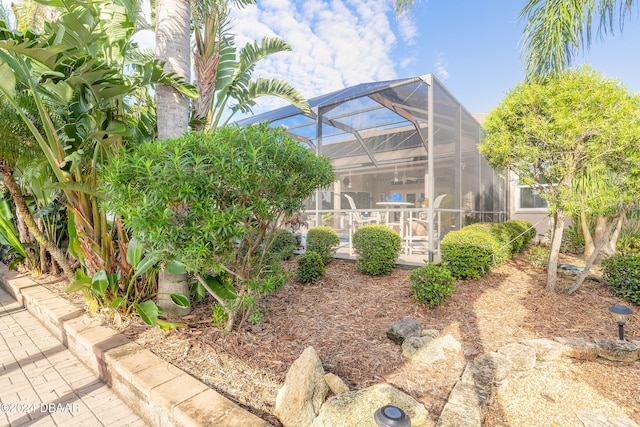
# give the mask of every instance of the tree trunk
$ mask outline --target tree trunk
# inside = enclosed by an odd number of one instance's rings
[[[191,48],[190,43],[190,0],[156,0],[156,57],[160,60],[165,62],[164,69],[169,72],[173,72],[189,81],[191,64],[190,59]],[[156,92],[156,107],[158,134],[159,141],[183,135],[188,129],[189,119],[189,99],[170,86],[157,85]],[[171,300],[170,294],[179,293],[188,297],[190,289],[185,275],[160,274],[158,280],[158,292],[157,303],[167,315],[187,315],[191,309],[180,307]]]
[[[33,238],[29,232],[28,228],[18,208],[14,197],[14,202],[17,225],[19,237],[20,242],[29,245],[24,248],[27,255],[25,262],[26,267],[29,269],[34,269],[38,267],[35,265],[36,259],[36,255],[34,242]],[[20,197],[22,194],[20,191]]]
[[[546,290],[554,292],[556,291],[557,279],[557,269],[561,244],[565,221],[564,216],[562,212],[555,212],[552,217],[552,227],[553,231],[552,233],[547,273]]]
[[[168,72],[173,72],[189,81],[190,77],[190,55],[191,51],[190,42],[190,0],[156,0],[156,47],[155,54],[158,59],[165,62],[164,69]],[[156,92],[156,104],[158,135],[160,141],[182,135],[188,129],[189,119],[189,99],[170,86],[157,85]]]
[[[74,272],[65,254],[51,242],[47,238],[39,229],[30,211],[18,186],[13,177],[13,171],[5,169],[2,172],[5,184],[13,199],[15,204],[31,234],[39,244],[45,248],[62,269],[66,277],[71,281],[75,280]]]
[[[583,237],[585,241],[584,254],[585,259],[589,258],[595,249],[595,246],[589,229],[587,220],[585,212],[580,212],[580,224]]]

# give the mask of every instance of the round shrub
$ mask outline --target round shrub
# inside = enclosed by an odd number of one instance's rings
[[[413,299],[420,304],[426,304],[430,308],[440,305],[444,301],[445,297],[451,294],[455,289],[456,282],[449,269],[445,265],[439,266],[426,260],[426,265],[413,270],[409,276],[410,286],[413,293]]]
[[[305,283],[315,282],[320,277],[324,275],[326,271],[321,255],[315,252],[307,250],[307,251],[297,257],[297,277],[300,282]]]
[[[526,238],[531,234],[527,225],[528,221],[516,220],[510,220],[497,225],[508,233],[511,249],[511,253],[513,254],[522,252],[526,246],[530,243],[531,239]],[[530,222],[528,226],[533,227]],[[535,233],[535,228],[532,229]]]
[[[275,255],[282,260],[286,260],[292,257],[297,246],[296,240],[294,236],[290,231],[283,229],[276,229],[273,233],[271,244],[268,249],[268,252]]]
[[[359,228],[352,235],[353,242],[352,242],[356,255],[356,269],[360,272],[373,276],[390,274],[396,263],[402,246],[402,240],[400,236],[392,230],[384,225],[367,225]]]
[[[494,254],[498,252],[500,245],[497,240],[487,233],[465,227],[462,229],[448,233],[441,241],[441,245],[442,260],[444,261],[454,277],[464,279],[477,279],[489,273],[491,268],[494,264]]]
[[[340,242],[339,236],[333,228],[325,226],[317,226],[309,229],[307,236],[307,251],[312,251],[320,254],[325,265],[331,262],[335,256],[336,250]]]
[[[610,287],[619,297],[636,304],[640,304],[640,254],[635,254],[619,255],[615,255],[602,261],[603,276],[607,280]]]
[[[495,223],[476,223],[463,228],[467,230],[474,230],[485,233],[488,237],[493,239],[498,243],[497,250],[494,251],[494,265],[501,265],[512,256],[510,240],[510,232],[499,224]]]

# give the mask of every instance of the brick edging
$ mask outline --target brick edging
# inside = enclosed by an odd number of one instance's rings
[[[167,362],[110,328],[102,325],[100,321],[87,315],[84,310],[35,282],[29,275],[9,270],[6,265],[0,263],[0,285],[22,305],[91,370],[109,385],[137,414],[152,426],[167,427],[175,426],[264,427],[271,425],[227,399],[181,369]]]

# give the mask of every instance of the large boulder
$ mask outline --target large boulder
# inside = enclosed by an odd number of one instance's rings
[[[387,405],[393,405],[403,410],[410,418],[412,427],[425,427],[434,425],[423,405],[410,396],[396,389],[388,384],[384,383],[374,385],[362,390],[346,392],[327,400],[311,425],[315,427],[377,427],[374,418],[374,414],[377,409]]]
[[[286,376],[284,385],[278,392],[276,397],[275,414],[285,427],[309,427],[319,411],[329,392],[329,387],[324,379],[325,374],[322,364],[313,347],[307,347],[298,359],[293,363]]]

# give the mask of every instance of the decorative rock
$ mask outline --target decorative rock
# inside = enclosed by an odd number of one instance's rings
[[[437,338],[440,334],[441,333],[437,330],[433,329],[424,329],[426,330],[422,330],[421,335],[422,337],[426,337]]]
[[[275,414],[285,427],[307,427],[312,423],[329,392],[329,387],[324,378],[325,373],[320,360],[313,347],[307,347],[298,359],[293,363],[286,376],[284,385],[278,392],[276,397]]]
[[[349,388],[343,380],[338,376],[332,373],[327,373],[324,377],[325,381],[334,395],[338,395],[349,391]]]
[[[579,419],[583,422],[585,427],[638,427],[638,425],[632,421],[625,419],[609,418],[602,414],[588,413],[589,412],[578,411],[576,414]]]
[[[563,351],[563,355],[577,359],[584,360],[595,360],[598,355],[598,346],[591,341],[579,338],[559,337],[555,339],[564,346]]]
[[[480,427],[482,424],[480,414],[477,408],[465,405],[459,405],[451,403],[447,403],[444,408],[438,420],[437,427],[459,427],[463,426],[468,427]]]
[[[375,427],[374,414],[377,409],[386,405],[393,405],[403,410],[410,417],[412,427],[426,427],[434,425],[429,416],[427,411],[423,405],[408,395],[387,384],[377,384],[362,390],[346,392],[329,399],[322,407],[320,412],[311,425],[313,427]]]
[[[512,363],[512,369],[516,371],[523,371],[533,369],[536,363],[536,351],[532,348],[522,344],[514,343],[503,346],[498,351],[499,353],[507,357]]]
[[[403,343],[404,340],[410,337],[418,337],[421,335],[422,329],[419,323],[414,319],[410,317],[406,317],[393,323],[388,329],[386,333],[387,337],[395,343],[399,345]]]
[[[563,354],[563,345],[556,341],[544,338],[539,339],[534,339],[523,341],[523,345],[524,344],[535,349],[536,355],[537,360],[542,361],[552,361],[557,360],[561,358]]]
[[[501,382],[506,379],[512,368],[512,363],[508,357],[496,352],[490,352],[477,357],[473,363],[478,366],[485,366],[493,371],[493,378],[494,384]]]
[[[410,337],[404,340],[402,344],[402,355],[408,358],[412,358],[416,353],[430,342],[433,338],[426,336],[419,337]]]
[[[427,339],[428,337],[417,338],[412,338],[410,344],[407,344],[407,349],[411,348],[412,352],[418,339],[426,343],[421,347],[416,349],[411,356],[407,356],[411,358],[411,362],[417,364],[428,365],[446,360],[445,350],[458,352],[461,351],[461,344],[450,335],[445,336],[432,339]],[[407,355],[410,351],[405,352],[405,347],[403,344],[403,355]]]
[[[631,342],[616,340],[609,340],[595,339],[594,343],[598,348],[598,356],[612,361],[631,362],[637,361],[640,357],[640,346]]]

